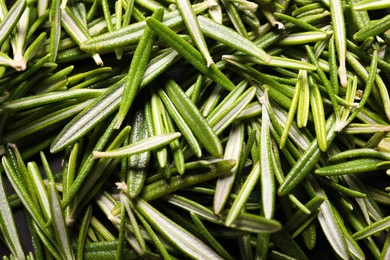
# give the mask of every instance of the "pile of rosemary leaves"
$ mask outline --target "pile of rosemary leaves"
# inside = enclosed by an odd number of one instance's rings
[[[390,259],[389,173],[390,165],[390,98],[388,90],[390,75],[390,0],[195,0],[79,0],[1,0],[0,5],[0,136],[1,144],[0,223],[1,247],[8,247],[5,259],[306,259],[325,248],[331,248],[327,256],[343,259]],[[15,212],[22,210],[26,216],[26,227],[14,220]],[[31,247],[25,246],[26,237],[31,243]]]

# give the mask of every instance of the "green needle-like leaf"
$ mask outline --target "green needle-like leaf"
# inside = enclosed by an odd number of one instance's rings
[[[218,157],[222,155],[222,145],[218,137],[209,124],[200,113],[197,107],[195,106],[176,82],[170,79],[165,86],[165,90],[172,102],[195,136],[199,142],[211,155]]]
[[[93,90],[82,89],[78,90],[71,90],[62,92],[62,91],[55,92],[38,95],[32,97],[28,97],[17,99],[16,100],[3,103],[1,107],[3,110],[10,111],[15,111],[27,109],[31,109],[37,107],[49,104],[63,101],[69,99],[75,98],[84,99],[93,98],[98,96],[102,94],[102,90]]]
[[[170,133],[158,135],[151,137],[143,139],[135,143],[110,151],[103,152],[97,151],[92,152],[95,159],[100,158],[121,158],[136,154],[142,153],[148,151],[154,150],[160,148],[181,137],[181,134],[177,132],[173,133]]]
[[[230,170],[230,174],[222,176],[218,180],[216,184],[213,206],[214,212],[217,216],[221,212],[225,205],[228,199],[230,193],[233,186],[234,182],[238,169],[238,163],[235,167]],[[244,133],[242,124],[235,124],[232,128],[229,137],[225,150],[224,159],[232,159],[238,162],[241,156],[244,139]]]
[[[226,225],[229,226],[234,222],[247,200],[249,196],[257,182],[260,176],[261,167],[259,162],[257,162],[253,167],[250,173],[237,196],[226,218]]]
[[[198,16],[199,25],[202,31],[206,36],[219,41],[230,47],[254,57],[261,59],[262,61],[266,63],[270,62],[271,58],[266,52],[257,46],[252,42],[229,28],[213,21],[203,16]]]
[[[207,67],[209,67],[214,63],[207,47],[207,45],[203,35],[200,29],[200,28],[197,17],[196,17],[189,0],[177,0],[177,4],[182,17],[185,24],[194,42],[198,49],[202,54],[207,63]]]
[[[338,55],[339,67],[338,71],[341,85],[346,88],[347,84],[347,75],[345,59],[346,59],[346,25],[345,25],[343,9],[342,4],[340,0],[330,0],[330,7],[331,13],[332,25],[334,32],[334,36],[335,44]]]
[[[11,9],[1,21],[0,26],[0,45],[4,45],[3,44],[8,38],[8,37],[18,22],[26,7],[27,1],[25,0],[18,0],[13,4]]]
[[[189,256],[198,259],[224,259],[216,253],[200,240],[165,216],[158,211],[149,204],[143,200],[139,200],[136,204],[137,208],[143,216],[150,224],[175,245],[184,253]]]
[[[315,166],[318,162],[321,156],[321,152],[318,145],[318,141],[315,139],[306,150],[287,175],[285,180],[280,186],[278,191],[279,195],[285,195],[290,193],[306,176]],[[334,132],[335,122],[335,116],[331,115],[328,119],[326,123],[327,135],[327,141],[329,142],[333,140],[335,136],[335,130]]]
[[[275,195],[276,191],[275,186],[275,178],[273,169],[271,143],[271,139],[270,130],[271,124],[268,112],[266,108],[269,102],[268,97],[268,91],[266,90],[263,96],[258,98],[262,104],[262,120],[260,138],[260,148],[261,170],[260,180],[261,188],[262,210],[266,219],[272,219],[274,215],[275,207]]]
[[[74,143],[80,138],[85,135],[95,126],[101,122],[109,116],[118,108],[119,104],[119,98],[122,93],[123,89],[124,82],[122,80],[115,85],[108,89],[97,99],[89,106],[82,112],[71,121],[61,132],[57,137],[51,146],[51,152],[55,153],[63,149],[70,144]]]
[[[359,2],[353,5],[353,9],[357,11],[371,10],[375,10],[382,9],[390,7],[390,2],[386,0],[362,0],[364,1],[359,1]]]
[[[67,259],[75,259],[71,246],[67,229],[64,216],[61,209],[60,200],[57,189],[56,188],[55,183],[49,182],[48,187],[51,213],[53,217],[53,224],[54,230],[58,240],[58,243],[61,245],[64,256]]]
[[[213,64],[209,67],[207,67],[207,63],[201,54],[190,44],[185,40],[180,37],[173,31],[171,29],[155,19],[149,16],[146,21],[152,30],[160,37],[166,41],[189,62],[202,73],[211,79],[225,88],[230,91],[234,88],[234,84],[219,70],[215,64]]]
[[[4,178],[0,177],[0,226],[6,242],[15,258],[20,259],[25,259],[24,253],[22,248],[16,226],[11,209],[8,202],[6,194],[4,188],[3,179]]]
[[[138,44],[130,65],[129,71],[126,80],[119,109],[118,116],[118,120],[116,124],[115,128],[119,128],[125,118],[130,107],[139,89],[145,70],[147,66],[152,48],[154,42],[155,36],[149,27],[147,26],[144,31],[142,36]],[[156,18],[157,20],[161,20],[163,15],[163,8],[157,9],[152,17]]]

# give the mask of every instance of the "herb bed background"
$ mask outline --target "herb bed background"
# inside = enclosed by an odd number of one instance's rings
[[[390,69],[388,50],[390,25],[389,2],[384,0],[317,1],[169,0],[160,1],[146,0],[112,2],[105,0],[65,1],[1,1],[0,10],[0,136],[2,143],[2,180],[6,185],[0,185],[0,224],[2,243],[0,253],[18,259],[122,259],[132,258],[261,259],[299,259],[324,257],[389,259],[390,255],[388,166],[390,159],[389,139],[390,103],[388,92]]]

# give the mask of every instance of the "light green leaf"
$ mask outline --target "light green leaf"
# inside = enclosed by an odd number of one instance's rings
[[[3,176],[0,176],[0,224],[3,235],[6,243],[9,247],[13,256],[17,259],[21,259],[21,260],[25,259],[24,253],[22,248],[17,230],[11,209],[8,202],[6,193],[5,193],[3,181]]]
[[[116,84],[108,89],[98,98],[89,106],[79,114],[69,123],[63,129],[53,142],[50,149],[51,153],[55,153],[63,149],[69,145],[75,142],[80,138],[85,135],[93,128],[98,124],[108,117],[119,107],[120,97],[123,91],[124,80],[122,80]]]
[[[191,257],[197,259],[224,259],[216,253],[199,239],[169,219],[143,200],[139,200],[136,204],[136,207],[147,221],[156,229],[163,235],[179,248],[182,252]]]
[[[55,183],[49,182],[48,186],[51,214],[53,217],[53,223],[54,231],[58,240],[58,242],[61,246],[62,251],[63,255],[66,259],[75,259],[72,248],[70,242],[64,216],[61,208],[59,195],[56,187]]]
[[[236,166],[231,169],[229,174],[218,178],[216,185],[213,203],[214,213],[218,215],[222,210],[227,201],[229,195],[234,183],[238,168],[238,163]],[[241,156],[244,140],[244,130],[242,124],[233,124],[229,136],[228,141],[225,148],[224,159],[232,159],[238,162]]]
[[[251,41],[242,36],[233,30],[229,28],[203,16],[198,16],[199,25],[202,31],[206,36],[223,43],[227,46],[231,47],[239,51],[249,55],[260,59],[266,63],[270,62],[271,58],[267,53],[256,45]]]
[[[390,227],[390,216],[388,216],[367,226],[353,234],[352,237],[357,240],[359,240],[373,235],[378,232],[382,231]]]
[[[93,156],[95,159],[100,158],[121,158],[140,153],[153,150],[160,148],[181,137],[181,134],[177,132],[173,133],[170,133],[158,135],[151,137],[143,139],[135,143],[110,151],[102,152],[98,151],[94,151]]]
[[[257,162],[253,167],[247,178],[241,188],[237,196],[232,205],[226,218],[226,226],[230,226],[232,225],[244,206],[244,205],[249,197],[249,196],[253,190],[253,189],[257,183],[260,176],[261,167],[259,162]]]

